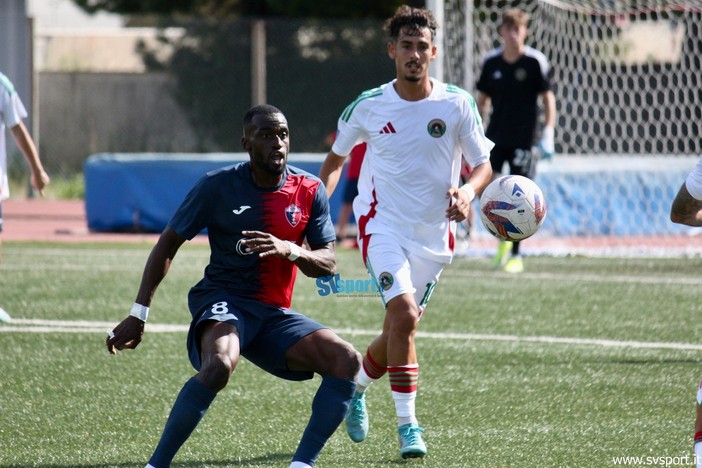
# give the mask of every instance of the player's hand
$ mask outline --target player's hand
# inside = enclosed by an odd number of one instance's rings
[[[244,235],[247,239],[242,239],[241,244],[247,251],[258,254],[260,258],[263,258],[271,256],[277,256],[287,258],[290,253],[290,248],[287,242],[281,240],[271,234],[259,231],[242,231],[242,235]]]
[[[451,203],[449,207],[446,211],[447,218],[452,221],[461,222],[468,218],[470,214],[471,202],[465,192],[456,187],[451,187],[446,194],[446,199],[451,199]]]
[[[554,131],[553,127],[544,127],[542,134],[542,137],[537,146],[539,152],[542,160],[547,160],[551,158],[555,152]]]
[[[108,332],[108,336],[106,340],[106,345],[109,353],[114,355],[119,351],[125,349],[133,349],[137,347],[142,340],[145,322],[135,317],[130,315],[117,325],[112,331]]]
[[[43,169],[31,174],[30,181],[31,185],[34,189],[38,191],[41,196],[44,196],[44,190],[45,186],[49,184],[50,179],[47,173]]]

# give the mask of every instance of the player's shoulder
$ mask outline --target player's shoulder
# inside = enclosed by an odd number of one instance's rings
[[[472,94],[456,84],[448,83],[443,83],[437,80],[432,79],[434,83],[434,88],[436,93],[435,97],[436,101],[442,101],[444,106],[448,103],[455,110],[464,116],[473,115],[479,122],[479,113],[477,108],[477,104]]]
[[[15,91],[13,83],[11,82],[7,76],[2,73],[0,73],[0,91],[6,92],[6,93],[10,95],[14,94]]]
[[[362,109],[383,97],[385,89],[388,85],[387,83],[378,87],[372,88],[364,91],[357,96],[355,100],[346,107],[341,115],[341,119],[347,122],[351,118],[352,114],[360,109]]]
[[[245,162],[240,162],[230,165],[211,170],[206,173],[205,178],[213,180],[219,180],[226,177],[231,176],[239,176],[243,174],[248,174],[248,167],[250,163],[247,161],[243,161]]]
[[[438,93],[441,98],[454,102],[459,105],[466,103],[472,106],[475,104],[475,100],[471,93],[456,84],[448,83],[442,83],[435,80],[435,86],[438,86]]]
[[[524,52],[524,56],[528,59],[536,61],[541,69],[548,69],[549,67],[548,60],[546,56],[540,51],[530,46],[525,46]]]
[[[503,51],[503,45],[493,49],[487,52],[483,57],[483,66],[488,65],[492,63],[495,63],[501,59]]]
[[[473,100],[473,96],[468,91],[461,87],[455,84],[447,83],[445,86],[445,93],[446,95],[456,99],[465,99],[470,101]]]
[[[306,179],[314,183],[321,183],[321,180],[315,175],[296,166],[288,164],[287,166],[287,173],[292,176],[295,177]]]
[[[326,191],[323,187],[323,182],[316,175],[292,165],[288,164],[286,170],[287,171],[286,184],[292,184],[295,186],[300,188],[308,193],[319,201],[322,200],[318,197],[326,198]]]

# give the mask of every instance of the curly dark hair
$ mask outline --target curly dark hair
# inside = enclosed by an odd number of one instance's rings
[[[402,29],[407,28],[410,35],[420,34],[421,29],[426,28],[430,29],[432,41],[435,38],[438,25],[432,14],[429,10],[421,8],[414,8],[407,5],[402,5],[396,10],[395,15],[387,20],[384,25],[384,30],[392,40],[397,40]]]

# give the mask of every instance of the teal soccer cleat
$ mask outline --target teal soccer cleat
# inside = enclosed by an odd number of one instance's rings
[[[347,432],[352,441],[358,443],[364,441],[368,435],[369,423],[365,402],[365,393],[354,395],[345,418],[345,423]]]
[[[423,458],[427,453],[427,449],[422,437],[423,429],[414,423],[413,423],[403,425],[398,428],[398,432],[400,440],[400,452],[403,459],[412,458]]]

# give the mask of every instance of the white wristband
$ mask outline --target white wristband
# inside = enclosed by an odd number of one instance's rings
[[[287,259],[291,261],[295,261],[300,256],[301,252],[301,248],[296,244],[292,242],[288,241],[286,241],[290,249],[290,253],[287,257]]]
[[[548,126],[543,128],[542,134],[542,138],[540,143],[544,152],[551,153],[555,152],[554,133],[554,128]]]
[[[149,312],[149,308],[135,302],[131,309],[130,315],[146,323],[148,316]]]
[[[471,201],[475,198],[475,191],[473,187],[469,184],[467,183],[460,187],[459,189],[464,191],[465,192],[470,202]]]

